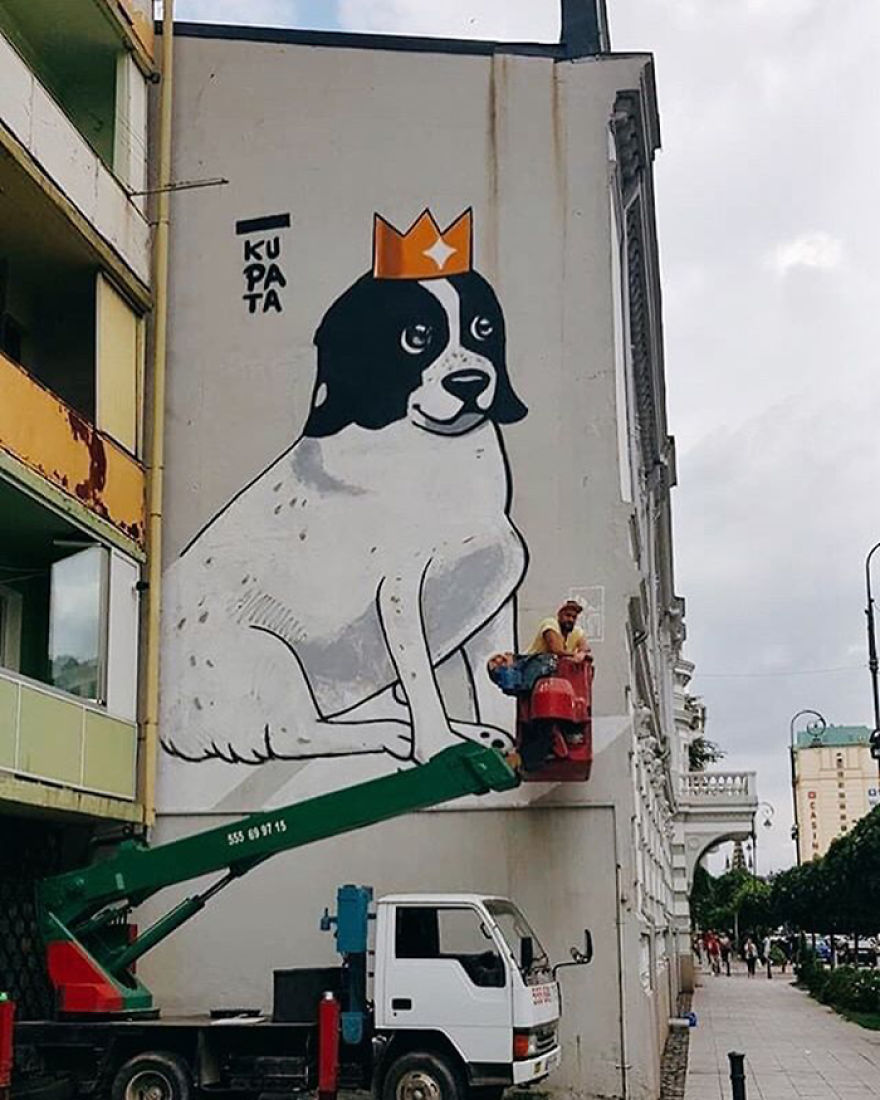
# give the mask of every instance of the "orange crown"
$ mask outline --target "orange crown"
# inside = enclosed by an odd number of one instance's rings
[[[444,230],[440,229],[427,207],[403,235],[378,214],[374,215],[373,276],[378,279],[429,279],[464,273],[471,269],[472,209],[468,209]]]

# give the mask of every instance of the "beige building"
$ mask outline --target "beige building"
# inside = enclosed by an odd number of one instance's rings
[[[151,0],[0,0],[0,897],[0,988],[10,992],[20,1018],[41,1017],[51,1010],[51,991],[33,959],[33,878],[85,861],[90,839],[100,830],[138,829],[147,821],[138,692],[142,644],[140,629],[146,562],[146,498],[145,331],[153,303],[150,224],[147,208],[147,91],[157,74]]]
[[[799,863],[823,856],[833,840],[847,833],[858,820],[880,803],[880,785],[877,762],[870,757],[869,743],[870,729],[864,726],[829,726],[824,729],[812,728],[797,733],[794,751],[794,782]]]

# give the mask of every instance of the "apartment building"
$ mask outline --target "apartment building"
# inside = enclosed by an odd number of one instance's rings
[[[28,927],[28,878],[80,858],[96,832],[141,825],[145,813],[138,783],[138,685],[143,565],[146,559],[144,435],[145,320],[151,305],[151,236],[147,216],[147,86],[155,75],[152,0],[0,0],[0,915],[0,986],[16,995],[22,1014],[41,1011],[39,974],[18,968],[21,935],[8,935],[7,920]]]
[[[880,803],[880,781],[877,761],[871,759],[869,741],[871,730],[864,726],[813,726],[797,732],[794,749],[794,787],[799,861],[804,862],[823,856],[833,840],[846,834],[857,821]]]

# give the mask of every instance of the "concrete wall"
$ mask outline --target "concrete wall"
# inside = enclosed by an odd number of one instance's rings
[[[271,967],[331,955],[314,922],[340,881],[370,881],[379,889],[479,889],[511,893],[525,907],[557,959],[592,926],[598,955],[590,970],[566,973],[565,1064],[550,1085],[580,1096],[653,1096],[670,995],[669,949],[641,897],[632,823],[637,801],[626,602],[639,589],[618,462],[629,446],[620,436],[613,310],[609,124],[618,90],[641,87],[646,58],[625,57],[556,64],[548,57],[446,55],[183,38],[177,44],[175,178],[226,176],[229,186],[173,197],[163,690],[159,839],[392,770],[460,736],[509,740],[513,714],[482,673],[486,655],[529,642],[537,623],[573,591],[585,598],[597,670],[594,775],[588,784],[527,784],[513,794],[408,819],[305,850],[257,872],[155,955],[143,970],[170,1009],[240,999],[266,1004]],[[368,303],[347,290],[371,266],[376,213],[403,232],[428,205],[442,231],[472,210],[472,265],[497,293],[506,329],[506,363],[486,287],[469,276],[409,285],[405,304],[383,285]],[[496,332],[485,346],[465,333],[415,378],[399,350],[419,334],[380,336],[385,317],[418,322],[422,309],[438,335],[491,312]],[[488,373],[497,401],[476,416],[437,395],[454,364]],[[356,400],[340,408],[338,356]],[[446,433],[419,419],[423,407],[454,426]],[[315,331],[322,324],[322,365],[316,375]],[[409,706],[393,697],[395,667]],[[460,225],[442,239],[461,248]],[[429,665],[413,660],[427,638]]]
[[[8,129],[53,181],[144,283],[148,283],[150,274],[150,234],[146,219],[112,173],[108,170],[6,38],[0,33],[0,96],[4,105],[3,120]],[[110,73],[111,86],[116,71]]]

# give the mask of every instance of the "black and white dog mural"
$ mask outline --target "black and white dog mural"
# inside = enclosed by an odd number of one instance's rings
[[[386,753],[389,768],[424,760],[462,736],[506,748],[512,743],[512,705],[489,681],[484,669],[490,654],[515,649],[514,597],[526,567],[526,547],[510,519],[511,481],[499,426],[519,421],[527,412],[507,376],[504,314],[490,283],[472,268],[472,215],[469,209],[443,232],[427,209],[404,234],[378,216],[374,217],[373,267],[331,304],[316,331],[317,375],[302,436],[212,518],[165,573],[165,660],[181,687],[163,711],[163,748],[183,761],[262,765],[273,761]],[[468,721],[451,719],[438,682],[438,667],[460,655],[470,676],[473,707]]]

